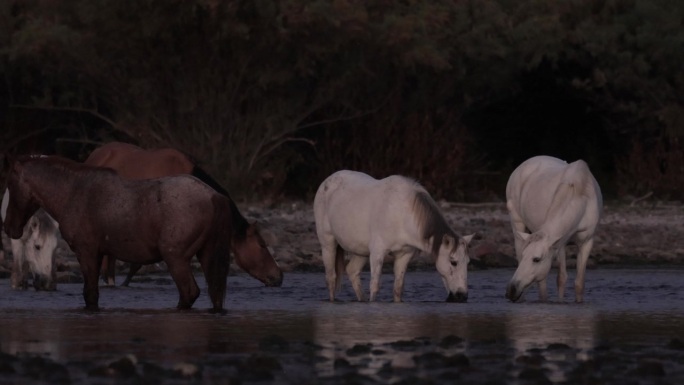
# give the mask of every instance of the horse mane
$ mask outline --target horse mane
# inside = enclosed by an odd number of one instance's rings
[[[413,206],[413,210],[419,227],[422,231],[422,238],[427,242],[432,236],[433,240],[431,248],[431,253],[433,257],[437,255],[441,246],[443,235],[449,235],[458,240],[458,235],[453,231],[449,225],[434,201],[426,191],[417,190],[415,194]]]
[[[49,214],[42,209],[40,209],[33,215],[37,219],[41,229],[44,229],[45,232],[49,231],[51,233],[57,233],[58,229],[54,220]]]
[[[230,196],[227,190],[222,186],[202,168],[193,163],[192,177],[193,176],[197,178],[222,195],[228,198],[230,203],[230,207],[232,222],[235,227],[234,229],[237,237],[242,238],[246,235],[246,231],[249,224],[245,217],[241,214],[232,198]]]

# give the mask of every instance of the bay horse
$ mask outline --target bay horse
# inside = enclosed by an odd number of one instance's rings
[[[232,250],[237,265],[250,275],[268,286],[281,286],[283,278],[283,273],[269,250],[256,225],[248,222],[242,215],[226,190],[207,173],[185,154],[175,149],[165,148],[147,150],[131,144],[120,142],[110,142],[94,150],[84,162],[89,165],[103,167],[108,167],[116,171],[121,177],[131,180],[139,180],[178,175],[193,175],[221,194],[228,198],[231,206],[232,234]],[[115,265],[115,259],[106,256],[103,265],[103,278],[107,284],[114,285]],[[129,269],[129,273],[122,285],[127,286],[133,276],[140,268],[141,264],[132,264]]]
[[[15,290],[27,290],[30,279],[35,290],[41,290],[52,291],[56,290],[56,278],[55,251],[58,245],[59,235],[58,225],[54,219],[42,209],[38,209],[24,227],[22,236],[18,239],[10,239],[13,258],[12,270],[10,278],[11,288]],[[3,220],[6,216],[7,207],[9,202],[9,190],[6,189],[2,199],[1,215]]]
[[[535,156],[525,161],[514,170],[509,179],[506,189],[507,205],[514,237],[518,267],[507,287],[506,298],[514,302],[521,299],[526,288],[534,282],[538,282],[540,300],[546,301],[547,295],[546,280],[553,262],[557,257],[559,269],[557,280],[559,300],[563,300],[567,277],[566,260],[566,245],[572,241],[578,246],[577,271],[575,282],[575,302],[583,302],[585,273],[587,261],[593,246],[595,232],[602,213],[603,203],[601,191],[587,164],[582,159],[569,164],[562,160],[548,156]]]
[[[178,309],[190,309],[200,293],[189,262],[196,254],[206,279],[213,312],[223,311],[231,245],[232,218],[230,200],[194,177],[186,175],[139,181],[123,180],[114,170],[86,165],[53,155],[45,158],[25,156],[12,161],[8,176],[9,201],[4,225],[6,233],[13,239],[19,239],[30,217],[41,207],[59,223],[62,236],[76,254],[84,279],[83,295],[87,310],[99,310],[98,277],[103,256],[108,255],[128,262],[146,264],[162,261],[166,263],[179,292]]]
[[[405,274],[408,264],[413,256],[422,252],[431,256],[448,292],[447,302],[466,302],[468,294],[467,273],[469,260],[468,244],[474,235],[459,237],[449,226],[433,199],[421,185],[410,179],[397,175],[378,180],[364,173],[346,170],[341,170],[331,175],[323,181],[316,193],[314,201],[314,212],[317,234],[321,247],[330,301],[334,301],[335,293],[341,288],[345,251],[351,255],[346,270],[358,300],[365,301],[359,275],[364,265],[370,258],[370,301],[374,301],[379,290],[381,271],[385,257],[391,254],[395,257],[393,298],[395,302],[401,302]]]

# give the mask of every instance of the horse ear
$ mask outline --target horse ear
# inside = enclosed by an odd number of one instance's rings
[[[260,234],[265,243],[269,245],[273,245],[277,244],[277,238],[275,234],[273,232],[266,228],[261,228],[259,231]]]
[[[478,232],[473,234],[467,235],[462,237],[462,239],[465,243],[466,247],[470,242],[471,240],[476,239],[480,239]]]
[[[452,248],[454,243],[455,243],[455,239],[451,236],[447,234],[445,234],[442,239],[442,246],[448,249]]]
[[[515,236],[523,241],[527,241],[529,238],[531,234],[523,232],[516,231],[515,233],[514,231]]]

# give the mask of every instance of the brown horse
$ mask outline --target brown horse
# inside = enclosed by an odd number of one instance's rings
[[[8,175],[9,203],[4,224],[7,234],[15,240],[22,236],[24,225],[40,206],[58,221],[63,237],[77,256],[84,278],[83,296],[88,310],[98,310],[98,277],[103,256],[107,255],[132,263],[148,264],[162,261],[166,263],[179,291],[178,309],[189,309],[200,294],[189,262],[196,254],[203,270],[208,286],[213,311],[222,311],[225,294],[232,237],[225,237],[232,232],[231,201],[194,177],[180,176],[140,181],[127,181],[118,176],[113,170],[85,165],[61,157],[21,157],[13,162]]]
[[[169,148],[146,150],[131,144],[119,142],[111,142],[94,150],[84,162],[89,165],[113,168],[123,178],[133,180],[147,179],[186,174],[193,175],[224,196],[228,197],[231,205],[232,223],[232,237],[233,253],[237,265],[249,274],[263,283],[267,286],[281,286],[283,278],[282,272],[267,247],[256,226],[250,223],[243,217],[225,189],[186,155],[177,150]],[[103,266],[103,279],[110,285],[114,285],[115,265],[115,259],[106,257]],[[140,268],[141,264],[132,264],[123,286],[127,286],[131,278]]]

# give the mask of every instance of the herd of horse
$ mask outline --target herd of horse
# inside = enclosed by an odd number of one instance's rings
[[[84,280],[83,296],[87,310],[98,310],[100,276],[108,286],[114,284],[115,260],[121,260],[131,265],[123,285],[127,285],[142,265],[164,261],[179,293],[178,309],[190,309],[200,293],[190,262],[196,257],[205,277],[213,312],[222,312],[231,253],[240,268],[267,286],[282,286],[283,273],[255,224],[247,221],[226,190],[186,154],[171,148],[147,150],[127,143],[113,142],[98,148],[82,163],[56,156],[25,155],[8,160],[7,189],[2,201],[3,229],[12,240],[13,267],[11,283],[13,289],[26,289],[31,278],[36,290],[55,290],[54,252],[60,235],[76,255]],[[380,288],[380,278],[383,262],[391,255],[394,260],[393,301],[401,302],[406,267],[415,255],[426,255],[434,263],[447,291],[447,302],[466,302],[468,297],[467,271],[470,259],[468,246],[475,234],[460,236],[450,227],[440,209],[428,192],[415,180],[396,175],[379,180],[360,172],[342,170],[332,174],[321,183],[313,203],[315,222],[330,301],[334,301],[346,271],[359,302],[367,299],[359,274],[370,261],[370,301],[374,301]],[[575,301],[583,302],[585,268],[602,210],[602,191],[583,160],[570,163],[548,156],[536,156],[522,163],[510,176],[506,190],[507,207],[510,215],[518,267],[506,289],[506,299],[519,302],[527,288],[537,282],[541,301],[547,299],[546,280],[553,262],[558,261],[558,296],[563,299],[566,280],[565,247],[570,242],[579,247],[575,285]]]

